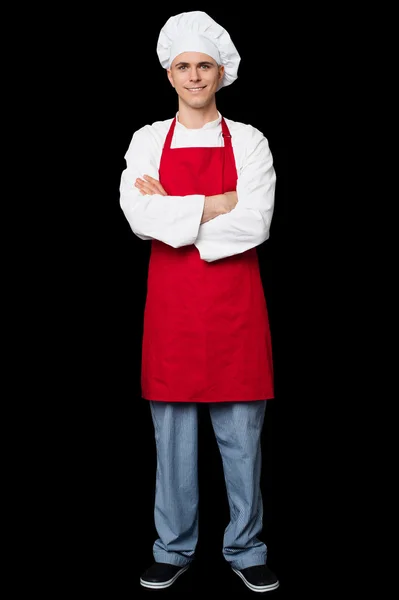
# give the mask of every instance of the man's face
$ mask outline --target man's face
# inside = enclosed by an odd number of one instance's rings
[[[167,70],[168,77],[170,82],[175,89],[181,101],[193,108],[202,108],[208,105],[213,100],[218,87],[219,83],[223,76],[224,66],[218,66],[215,60],[206,54],[195,52],[184,52],[176,57],[172,63],[171,68]]]

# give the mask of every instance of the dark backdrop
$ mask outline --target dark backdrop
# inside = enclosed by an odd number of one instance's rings
[[[58,497],[63,504],[59,541],[64,539],[72,574],[82,576],[86,592],[94,585],[120,597],[139,592],[138,575],[152,562],[155,454],[153,431],[148,404],[140,397],[141,336],[150,243],[134,236],[119,206],[119,181],[125,165],[124,156],[136,128],[175,115],[178,100],[158,62],[156,44],[159,31],[168,17],[186,10],[205,10],[228,30],[242,58],[237,82],[217,93],[218,108],[225,117],[254,125],[268,137],[277,175],[276,201],[270,239],[258,249],[262,277],[270,315],[274,353],[276,398],[268,403],[263,439],[264,464],[262,479],[265,513],[263,537],[269,548],[269,563],[281,580],[280,596],[296,591],[316,597],[324,584],[321,566],[326,568],[332,480],[324,481],[328,455],[320,449],[328,428],[330,403],[335,393],[335,381],[326,374],[331,322],[323,301],[334,287],[333,273],[327,290],[324,284],[325,257],[321,252],[321,242],[328,243],[325,190],[322,178],[325,150],[322,141],[329,123],[329,89],[325,87],[326,57],[322,31],[317,31],[308,23],[306,14],[283,14],[266,5],[263,15],[253,5],[222,8],[177,3],[167,6],[124,9],[97,8],[91,15],[69,15],[60,41],[56,27],[51,35],[62,50],[52,73],[59,102],[54,121],[54,141],[48,152],[55,164],[57,216],[52,232],[60,252],[54,257],[58,319],[54,333],[63,360],[53,357],[57,376],[52,390],[62,408],[59,423],[67,431],[57,472],[63,481]],[[246,588],[225,569],[221,555],[222,536],[228,517],[220,459],[206,411],[201,411],[200,463],[201,505],[198,574],[186,578],[190,590],[208,591],[208,581],[223,573],[217,588],[246,594]],[[170,593],[185,592],[183,578]],[[52,95],[47,96],[48,107],[52,106]]]

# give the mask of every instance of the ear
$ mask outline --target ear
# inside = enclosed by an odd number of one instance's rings
[[[223,65],[220,65],[219,68],[219,80],[220,82],[223,78],[225,69]]]
[[[170,84],[171,82],[172,87],[176,87],[174,86],[173,77],[170,69],[167,69],[167,74]]]

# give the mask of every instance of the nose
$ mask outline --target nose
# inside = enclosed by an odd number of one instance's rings
[[[197,82],[201,80],[200,72],[194,65],[191,69],[190,76],[190,81],[194,81]]]

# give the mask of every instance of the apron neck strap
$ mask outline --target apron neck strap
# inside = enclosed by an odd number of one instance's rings
[[[167,135],[164,146],[168,151],[170,148],[172,139],[175,127],[176,121],[176,117],[175,117],[172,122]]]
[[[224,143],[225,147],[231,147],[231,137],[232,137],[225,121],[223,117],[222,118],[221,122],[222,128],[222,134],[224,139]]]

